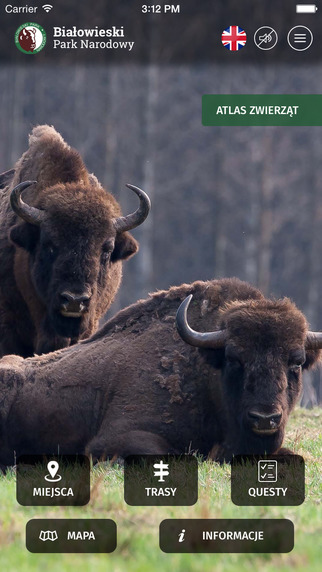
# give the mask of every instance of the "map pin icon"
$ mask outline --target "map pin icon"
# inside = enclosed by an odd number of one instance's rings
[[[59,469],[59,465],[57,461],[51,461],[47,464],[47,468],[52,478],[53,479],[54,479]]]

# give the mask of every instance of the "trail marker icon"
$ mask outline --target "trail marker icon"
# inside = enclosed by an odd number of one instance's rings
[[[153,466],[156,470],[154,471],[154,475],[155,477],[159,477],[158,482],[164,482],[164,476],[168,476],[169,474],[168,467],[169,469],[169,464],[165,463],[161,460],[159,463],[155,463]]]

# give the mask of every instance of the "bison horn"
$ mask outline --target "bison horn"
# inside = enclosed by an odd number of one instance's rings
[[[40,225],[43,220],[44,216],[44,211],[26,204],[21,198],[22,191],[31,185],[36,183],[36,181],[24,181],[14,187],[10,195],[10,200],[11,206],[13,210],[16,214],[27,222],[36,225]]]
[[[215,349],[224,347],[226,339],[226,334],[225,330],[221,330],[213,332],[205,332],[203,333],[194,331],[189,325],[187,321],[187,311],[193,295],[189,295],[181,304],[177,312],[176,319],[177,330],[182,339],[187,343],[193,346],[210,348]]]
[[[140,202],[140,206],[135,212],[124,217],[120,217],[114,220],[114,226],[117,232],[122,232],[130,230],[140,225],[147,217],[149,213],[151,206],[150,200],[148,196],[144,191],[139,188],[135,186],[130,184],[126,184],[126,186],[135,192],[139,198]]]
[[[310,350],[315,350],[322,349],[322,333],[320,332],[313,332],[309,331],[308,333],[307,331],[306,341],[305,345],[306,349]]]

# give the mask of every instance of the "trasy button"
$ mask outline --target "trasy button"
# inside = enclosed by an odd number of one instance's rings
[[[20,456],[17,461],[17,501],[24,506],[81,506],[87,504],[90,498],[90,465],[88,457],[84,455],[62,455],[58,456],[32,455],[32,456]]]
[[[197,459],[190,455],[165,455],[161,456],[151,455],[134,455],[126,457],[124,467],[124,497],[127,504],[135,506],[177,506],[192,505],[198,500],[198,466]]]
[[[232,459],[231,466],[231,498],[233,503],[240,506],[274,506],[278,505],[287,506],[295,506],[303,503],[305,496],[305,466],[304,459],[298,455],[259,455],[247,456],[237,455]]]
[[[28,522],[26,526],[26,547],[30,552],[39,553],[109,553],[115,550],[117,539],[116,525],[114,521],[109,519],[33,519]]]

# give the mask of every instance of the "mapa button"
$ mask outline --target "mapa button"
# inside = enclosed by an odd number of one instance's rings
[[[109,519],[33,519],[28,522],[26,526],[26,547],[30,552],[39,553],[109,553],[115,550],[117,541],[116,534],[116,526],[115,522]]]

